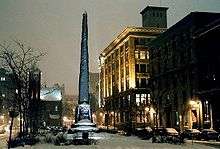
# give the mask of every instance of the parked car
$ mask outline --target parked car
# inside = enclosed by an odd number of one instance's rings
[[[150,139],[153,135],[153,129],[152,131],[151,127],[148,126],[144,128],[136,128],[135,133],[135,135],[143,139]]]
[[[154,135],[152,139],[152,142],[155,143],[155,142],[158,143],[168,143],[179,144],[183,143],[183,140],[179,134],[176,129],[172,128],[168,128],[158,127],[160,128],[155,128],[154,131],[153,135],[154,133]]]
[[[167,136],[178,136],[179,134],[176,129],[172,128],[165,128],[166,131],[165,132]]]
[[[183,138],[192,139],[198,140],[201,139],[201,132],[197,129],[185,129],[182,134],[181,134]]]
[[[219,140],[219,136],[218,138],[219,134],[217,131],[216,131],[212,129],[203,129],[201,132],[201,139],[208,140]]]
[[[175,130],[177,129],[171,128],[157,127],[158,128],[154,128],[154,133],[155,135],[166,136],[178,136],[179,133]]]

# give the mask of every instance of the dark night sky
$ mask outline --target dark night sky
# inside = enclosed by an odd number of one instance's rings
[[[78,85],[79,65],[80,49],[81,23],[82,13],[86,10],[88,14],[89,24],[89,42],[90,64],[90,71],[94,72],[98,72],[98,57],[100,52],[127,26],[141,26],[141,16],[139,12],[148,5],[161,6],[169,7],[168,12],[168,26],[171,26],[192,11],[201,11],[220,12],[220,0],[0,0],[0,41],[8,40],[16,38],[25,41],[33,47],[46,50],[48,54],[40,63],[40,67],[43,72],[43,82],[45,82],[49,85],[56,83],[64,83],[68,94],[78,94]]]

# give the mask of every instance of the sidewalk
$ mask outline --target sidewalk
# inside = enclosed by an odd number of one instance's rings
[[[188,143],[196,143],[206,145],[208,146],[220,148],[220,142],[218,141],[207,141],[193,140],[194,141],[190,140],[185,141]]]

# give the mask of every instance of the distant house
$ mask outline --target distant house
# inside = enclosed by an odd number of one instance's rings
[[[75,110],[78,103],[78,95],[65,95],[65,96],[62,101],[63,106],[62,104],[63,109],[62,107],[62,111],[63,119],[62,117],[63,122],[63,126],[70,127],[72,127],[70,126],[74,123],[75,117]]]
[[[62,124],[62,103],[63,97],[64,87],[57,85],[55,85],[51,87],[45,87],[41,89],[40,96],[41,102],[40,106],[41,124],[44,126],[61,126]]]

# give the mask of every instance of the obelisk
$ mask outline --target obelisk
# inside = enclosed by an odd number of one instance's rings
[[[75,122],[73,130],[79,132],[79,133],[88,134],[88,132],[96,131],[97,130],[96,126],[92,121],[92,116],[89,99],[89,63],[88,44],[88,30],[87,17],[87,13],[85,12],[83,13],[82,26],[81,45],[81,54],[80,65],[79,84],[79,96],[78,105],[76,108],[75,118]]]
[[[85,103],[89,104],[89,64],[88,47],[88,30],[87,17],[87,13],[85,12],[83,13],[82,26],[81,43],[81,51],[80,68],[79,85],[79,97],[78,104],[81,104],[85,102]]]

